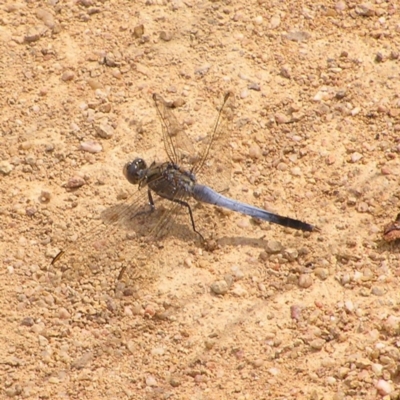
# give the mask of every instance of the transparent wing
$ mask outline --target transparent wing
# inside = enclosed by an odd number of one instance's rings
[[[195,150],[192,142],[188,135],[185,132],[181,124],[177,120],[167,102],[158,94],[153,94],[153,99],[155,103],[156,109],[161,121],[163,136],[163,138],[165,149],[170,161],[178,165],[185,167],[190,161],[195,154]]]
[[[193,229],[193,228],[188,207],[183,206],[180,202],[185,201],[190,205],[192,212],[193,206],[189,204],[190,198],[184,194],[180,196],[175,196],[174,201],[168,201],[168,208],[160,216],[149,235],[151,238],[158,239],[168,234],[172,231],[174,236],[179,238],[184,241],[194,241],[200,237]],[[195,215],[193,215],[196,231],[198,228]]]
[[[225,94],[223,102],[216,119],[213,128],[210,133],[201,144],[200,158],[195,164],[192,171],[197,175],[202,184],[206,184],[218,192],[223,192],[228,189],[231,177],[231,171],[232,167],[231,156],[230,137],[232,133],[232,125],[234,102],[234,97],[233,93],[229,92]]]

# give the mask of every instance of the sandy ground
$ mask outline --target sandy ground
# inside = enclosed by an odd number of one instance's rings
[[[320,2],[167,0],[127,1],[110,0],[28,1],[0,3],[0,52],[1,122],[0,161],[1,269],[0,398],[31,399],[398,399],[400,391],[400,282],[399,245],[382,239],[383,228],[399,213],[400,91],[400,10],[397,2],[379,0],[365,5],[355,1]],[[152,98],[154,91],[176,104],[175,114],[195,143],[210,132],[225,91],[233,90],[234,112],[228,149],[232,152],[232,174],[229,196],[319,226],[321,232],[303,233],[204,205],[193,207],[198,228],[215,246],[210,250],[193,237],[187,215],[171,223],[168,235],[157,243],[142,242],[134,227],[103,228],[101,212],[121,208],[137,190],[122,175],[123,164],[139,155],[148,160],[166,161],[159,122]],[[59,249],[80,249],[76,261],[49,264]],[[199,173],[198,180],[206,184],[215,181],[215,176]],[[86,262],[97,252],[98,264]]]

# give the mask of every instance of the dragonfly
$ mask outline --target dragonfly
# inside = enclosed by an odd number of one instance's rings
[[[183,210],[187,211],[192,229],[202,241],[203,236],[197,227],[191,203],[192,200],[224,208],[285,227],[307,232],[319,230],[316,226],[296,219],[279,215],[268,211],[230,198],[224,195],[229,186],[232,164],[230,142],[229,138],[231,134],[230,123],[233,113],[233,92],[227,92],[224,96],[223,101],[210,134],[201,140],[201,151],[197,154],[192,140],[175,117],[172,104],[165,101],[161,95],[154,93],[152,97],[162,128],[162,136],[164,147],[168,160],[164,162],[153,161],[149,166],[143,158],[138,157],[126,163],[123,168],[123,172],[127,180],[138,187],[137,192],[121,207],[109,214],[108,219],[112,227],[126,223],[136,223],[145,224],[149,214],[153,213],[156,208],[155,194],[159,199],[168,200],[170,207],[166,209],[148,232],[150,236],[157,237],[169,226],[171,221]],[[59,251],[52,261],[52,265],[56,263],[69,249]],[[210,185],[199,184],[197,177],[203,175]],[[109,238],[110,234],[106,230],[101,236]],[[88,236],[92,237],[99,233],[96,229]]]

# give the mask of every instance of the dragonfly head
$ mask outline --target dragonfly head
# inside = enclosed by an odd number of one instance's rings
[[[140,158],[137,158],[125,164],[123,171],[124,175],[129,182],[133,184],[138,184],[143,177],[144,173],[144,172],[147,168],[147,164],[144,160]]]

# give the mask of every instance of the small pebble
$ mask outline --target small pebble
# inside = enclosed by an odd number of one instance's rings
[[[71,317],[71,315],[66,308],[62,307],[60,307],[58,311],[58,316],[60,319],[64,319],[64,320],[72,318]]]
[[[277,170],[282,171],[287,171],[288,169],[288,165],[286,163],[282,162],[280,162],[277,166]]]
[[[166,41],[164,42],[168,42],[172,40],[173,36],[173,34],[171,32],[161,31],[159,36],[161,40]]]
[[[86,184],[85,180],[81,177],[77,176],[74,177],[70,178],[66,184],[65,187],[71,189],[78,188]]]
[[[8,162],[6,161],[1,161],[0,164],[0,173],[4,175],[6,175],[10,174],[14,167]]]
[[[43,8],[39,8],[38,10],[37,8],[36,14],[37,18],[41,20],[48,28],[53,29],[55,25],[55,21],[52,13],[48,10]]]
[[[355,13],[358,15],[365,17],[375,16],[375,10],[373,6],[371,4],[367,3],[362,3],[364,4],[360,4],[356,5],[355,9]]]
[[[287,259],[289,261],[293,261],[298,258],[298,253],[297,249],[291,248],[286,248],[288,249],[284,249],[282,252],[283,257]]]
[[[243,89],[240,93],[240,98],[244,99],[248,97],[249,95],[249,91],[247,89]]]
[[[346,300],[344,304],[345,306],[345,308],[349,313],[353,313],[354,309],[354,305],[352,301],[350,300]]]
[[[298,305],[292,305],[290,308],[290,314],[291,318],[297,321],[300,321],[302,318],[302,307]]]
[[[246,289],[245,289],[240,285],[235,285],[235,287],[231,290],[232,294],[238,297],[244,297],[248,295],[248,293]]]
[[[21,321],[21,325],[24,326],[30,327],[34,325],[34,319],[31,317],[26,317]]]
[[[357,152],[354,152],[351,156],[351,162],[354,163],[358,162],[363,156],[361,156],[363,155]]]
[[[260,359],[257,359],[250,363],[252,364],[254,368],[259,368],[263,366],[264,365],[264,361],[263,360],[259,358]]]
[[[293,31],[291,32],[290,32],[285,35],[286,39],[297,42],[301,42],[306,41],[310,38],[311,35],[307,32],[303,31]]]
[[[255,82],[251,82],[250,84],[249,82],[248,89],[258,91],[262,90],[261,89],[261,88],[260,84]]]
[[[100,137],[104,139],[108,139],[112,137],[114,134],[114,129],[109,125],[105,123],[103,123],[95,127],[96,132]]]
[[[350,284],[350,276],[349,274],[345,274],[340,278],[340,282],[343,286],[348,284],[349,282]]]
[[[255,143],[251,145],[249,149],[249,154],[250,158],[255,159],[255,160],[260,158],[262,155],[261,149],[258,144]]]
[[[325,340],[318,338],[310,342],[310,347],[315,350],[320,350],[324,347],[325,343]]]
[[[33,27],[29,28],[28,32],[24,37],[24,42],[27,43],[31,43],[35,42],[39,40],[42,34],[41,30],[37,27]]]
[[[369,208],[368,204],[365,202],[361,202],[357,204],[356,209],[359,213],[364,213],[368,212]]]
[[[156,347],[151,350],[151,354],[154,356],[161,356],[165,354],[165,348],[161,347]]]
[[[136,342],[132,340],[128,340],[130,341],[127,341],[126,346],[130,353],[135,354],[136,354]]]
[[[39,201],[42,203],[48,203],[51,199],[51,193],[49,191],[43,190],[42,190],[39,197]]]
[[[281,24],[281,20],[279,15],[278,15],[271,17],[270,22],[270,29],[276,29]]]
[[[211,67],[211,64],[205,64],[195,70],[195,74],[203,76],[208,72]]]
[[[346,95],[347,94],[346,90],[339,90],[337,93],[336,91],[335,98],[339,100],[343,99]]]
[[[281,67],[280,71],[280,75],[285,78],[287,79],[291,79],[291,70],[290,66],[286,65],[285,65]]]
[[[263,23],[263,17],[259,15],[260,16],[255,17],[254,20],[255,24],[259,25]]]
[[[74,368],[79,369],[83,369],[88,363],[92,361],[94,355],[93,352],[89,351],[90,352],[85,353],[80,357],[76,359],[76,360],[72,362],[71,367]]]
[[[154,306],[150,304],[146,305],[146,306],[144,310],[144,314],[150,317],[154,317],[155,313],[156,315],[156,310]]]
[[[135,26],[133,30],[133,36],[136,38],[141,38],[143,36],[144,32],[144,26],[142,23],[141,25]]]
[[[236,280],[239,280],[244,278],[244,274],[243,271],[237,266],[235,265],[231,267],[231,271]]]
[[[173,387],[179,387],[181,385],[181,381],[178,377],[174,376],[171,376],[169,380],[170,385]]]
[[[385,166],[384,165],[381,169],[381,171],[382,175],[386,175],[387,176],[392,175],[392,171],[389,167]]]
[[[338,1],[335,5],[335,9],[339,12],[340,12],[344,11],[347,7],[346,2],[341,0],[342,1]]]
[[[228,286],[228,288],[230,288],[234,282],[234,277],[230,274],[225,274],[224,277],[224,279]]]
[[[395,336],[400,334],[400,317],[394,316],[395,315],[390,315],[386,320],[384,323],[384,330],[391,336]]]
[[[124,309],[124,315],[128,317],[132,317],[133,316],[133,312],[131,307],[129,306],[125,306]]]
[[[246,229],[250,227],[250,224],[249,219],[245,218],[247,219],[245,219],[242,218],[237,221],[237,226],[241,229]]]
[[[269,367],[268,371],[272,376],[276,376],[280,374],[280,370],[278,368],[274,367],[270,368]]]
[[[74,71],[68,70],[62,74],[61,79],[65,82],[72,81],[74,79],[75,75]]]
[[[103,60],[106,66],[113,68],[117,66],[118,66],[117,62],[116,62],[114,54],[111,52],[107,54],[106,55]]]
[[[329,274],[328,270],[327,269],[318,267],[314,270],[314,274],[321,280],[326,280],[328,278]]]
[[[292,172],[290,173],[294,176],[301,176],[302,173],[300,167],[293,167],[290,172]]]
[[[312,274],[302,274],[299,276],[298,285],[299,287],[304,288],[309,288],[313,283],[313,279],[311,275]]]
[[[86,141],[80,143],[80,149],[87,152],[92,153],[98,153],[102,151],[102,146],[98,142],[92,141]]]
[[[41,335],[38,335],[38,338],[39,344],[42,348],[43,347],[47,346],[49,344],[49,340],[45,337]]]
[[[335,385],[337,381],[335,377],[331,376],[330,376],[326,378],[326,381],[328,385]]]
[[[205,344],[205,348],[208,350],[210,350],[215,346],[216,342],[215,340],[211,339],[206,339],[204,343]]]
[[[158,386],[156,379],[151,375],[150,375],[146,377],[146,385],[149,386],[153,387]]]
[[[94,90],[100,89],[104,86],[99,81],[93,78],[89,78],[87,81],[88,85]]]
[[[229,288],[229,287],[226,281],[224,280],[220,280],[212,283],[210,287],[212,292],[219,295],[221,294],[222,295],[227,293]]]
[[[383,369],[383,365],[377,363],[373,363],[371,366],[372,371],[373,371],[376,376],[381,376],[382,374]]]
[[[344,393],[345,392],[338,392],[334,393],[333,397],[332,395],[332,400],[346,400],[346,396],[347,397]]]
[[[283,247],[281,243],[275,240],[269,240],[266,245],[265,247],[265,251],[270,254],[275,254],[281,252],[281,251]]]
[[[286,124],[291,122],[291,117],[287,115],[280,112],[277,112],[274,117],[275,117],[275,121],[279,124]]]
[[[385,380],[381,379],[376,383],[376,387],[380,394],[382,395],[386,395],[390,394],[393,390],[393,388],[391,384]]]
[[[375,286],[373,286],[371,290],[371,293],[376,296],[383,296],[385,294],[385,290],[383,288]]]
[[[37,208],[33,207],[28,207],[26,210],[26,215],[29,217],[31,217],[37,213]]]

